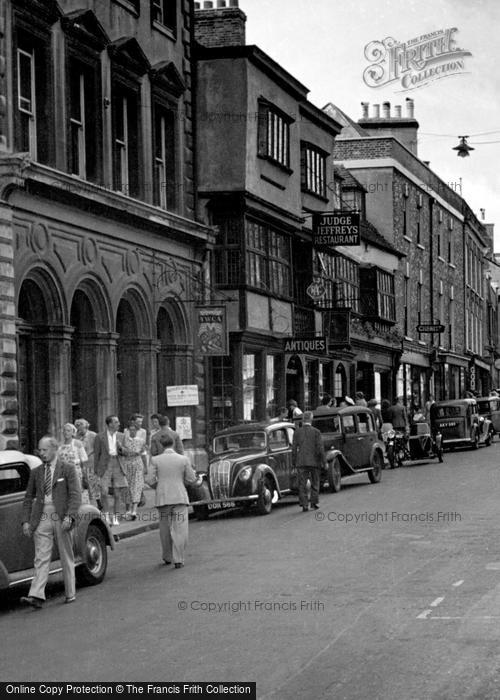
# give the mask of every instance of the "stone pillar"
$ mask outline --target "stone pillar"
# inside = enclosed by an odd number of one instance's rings
[[[48,422],[49,432],[60,440],[62,426],[72,420],[71,360],[71,345],[73,333],[73,328],[69,326],[57,326],[51,325],[46,333],[38,337],[47,342],[48,352],[49,390]]]
[[[0,203],[0,449],[14,449],[18,447],[18,417],[17,394],[17,360],[15,316],[14,255],[13,245],[12,208],[4,203]]]

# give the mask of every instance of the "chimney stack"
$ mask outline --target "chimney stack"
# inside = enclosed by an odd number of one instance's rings
[[[395,118],[396,118],[400,119],[402,115],[402,109],[401,105],[397,105],[394,107],[395,115],[394,113]]]
[[[361,102],[362,110],[362,118],[364,118],[364,119],[369,117],[369,102]]]
[[[208,48],[227,46],[242,46],[246,44],[246,16],[239,7],[239,0],[216,0],[216,8],[212,0],[203,0],[203,9],[200,2],[195,2],[195,40],[201,45]]]
[[[388,119],[390,118],[390,102],[384,102],[382,106],[383,112],[383,118]]]
[[[407,118],[410,119],[414,119],[414,102],[412,98],[406,98],[407,112]]]
[[[358,124],[363,128],[367,136],[388,137],[392,137],[396,139],[415,155],[417,155],[417,134],[419,125],[414,116],[414,101],[410,98],[406,98],[406,108],[407,116],[403,117],[401,105],[395,105],[392,117],[391,114],[391,104],[388,100],[382,103],[382,117],[380,111],[380,104],[373,104],[373,115],[369,117],[369,103],[365,102],[361,102],[363,113],[362,118],[358,120]]]
[[[376,119],[380,118],[380,105],[378,104],[374,104],[373,107],[373,117]]]

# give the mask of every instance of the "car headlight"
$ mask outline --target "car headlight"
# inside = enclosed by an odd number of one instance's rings
[[[239,480],[246,481],[250,479],[252,474],[252,469],[251,467],[247,467],[243,469],[242,469],[238,476]]]
[[[387,437],[390,438],[394,438],[396,436],[396,432],[393,430],[391,430],[387,432]]]

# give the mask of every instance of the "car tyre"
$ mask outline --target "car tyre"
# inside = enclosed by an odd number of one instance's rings
[[[78,582],[84,585],[95,585],[101,583],[104,579],[107,567],[107,551],[105,537],[100,527],[94,524],[90,524],[87,530],[85,538],[83,557],[83,561],[77,568],[75,573]]]
[[[274,487],[267,476],[263,481],[259,494],[257,502],[257,510],[260,515],[267,515],[271,513],[272,507],[272,502]]]
[[[341,489],[341,473],[340,462],[336,457],[333,461],[328,464],[328,483],[331,493],[338,493]]]
[[[368,478],[372,484],[379,483],[381,479],[382,473],[383,458],[380,452],[377,449],[374,453],[371,459],[371,469],[368,473]]]
[[[206,504],[198,506],[193,506],[193,511],[197,520],[202,521],[206,521],[209,517],[209,511],[208,507]]]

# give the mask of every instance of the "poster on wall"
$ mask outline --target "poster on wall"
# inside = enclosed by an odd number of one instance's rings
[[[206,356],[224,356],[229,354],[226,309],[223,305],[217,306],[196,306],[196,343],[199,354]]]
[[[180,406],[199,405],[199,400],[198,385],[184,385],[172,386],[166,386],[166,392],[167,404],[169,407]]]
[[[181,440],[192,440],[192,431],[191,416],[176,416],[175,429]]]

